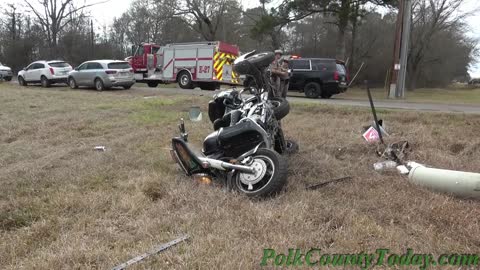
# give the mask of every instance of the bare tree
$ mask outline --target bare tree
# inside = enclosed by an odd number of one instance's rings
[[[178,2],[177,13],[174,15],[180,16],[189,27],[201,34],[204,39],[208,41],[216,40],[219,27],[230,0],[182,0]]]
[[[11,41],[12,40],[16,40],[18,36],[18,31],[16,30],[20,27],[21,23],[20,13],[17,12],[17,7],[13,4],[9,4],[8,6],[10,9],[9,13],[7,10],[6,14],[8,18],[8,23],[7,21],[6,26],[10,34]]]
[[[432,41],[435,36],[442,31],[446,31],[463,25],[466,18],[471,15],[473,11],[465,12],[461,12],[460,6],[466,1],[463,0],[420,0],[415,2],[413,8],[412,40],[409,55],[408,69],[409,80],[408,89],[412,90],[416,88],[417,81],[420,75],[421,67],[426,60],[425,56],[433,45]]]
[[[47,38],[48,45],[52,56],[55,54],[58,42],[59,34],[66,26],[74,20],[74,15],[88,7],[101,3],[100,2],[88,4],[85,3],[77,6],[73,0],[38,0],[38,5],[34,4],[29,0],[24,0],[24,1],[28,7],[33,13],[40,24]]]
[[[393,0],[283,0],[282,4],[276,8],[265,14],[257,24],[256,28],[258,33],[265,33],[274,32],[273,37],[277,37],[279,32],[284,27],[292,22],[302,20],[314,14],[325,14],[330,18],[334,18],[330,23],[337,26],[336,49],[336,57],[339,59],[346,59],[346,44],[345,40],[348,28],[350,22],[356,26],[356,19],[365,5],[368,3],[376,5],[392,5],[397,1]],[[261,2],[263,5],[266,1]],[[274,41],[274,47],[276,45]]]

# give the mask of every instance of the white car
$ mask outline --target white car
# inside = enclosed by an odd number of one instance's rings
[[[7,81],[11,81],[13,74],[11,68],[3,65],[4,64],[0,63],[0,79],[5,79]]]
[[[49,87],[53,83],[67,83],[68,75],[71,70],[72,72],[72,66],[64,61],[58,60],[52,61],[37,61],[32,63],[27,67],[18,73],[18,81],[20,85],[26,86],[30,83],[41,83],[42,87]]]

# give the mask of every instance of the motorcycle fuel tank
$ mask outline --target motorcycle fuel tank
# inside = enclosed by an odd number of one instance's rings
[[[203,145],[203,151],[205,155],[210,155],[221,152],[226,156],[234,158],[254,148],[263,141],[263,135],[260,131],[260,127],[256,126],[252,121],[245,121],[232,126],[223,128],[208,135],[205,139]]]
[[[235,158],[257,146],[259,144],[264,140],[263,134],[260,131],[264,131],[254,123],[249,120],[248,121],[244,121],[232,126],[221,129],[218,135],[218,142],[222,150],[226,156]]]

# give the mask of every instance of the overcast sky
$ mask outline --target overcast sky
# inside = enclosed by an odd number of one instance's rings
[[[107,0],[107,2],[94,6],[89,9],[95,22],[100,28],[105,25],[109,26],[115,17],[119,17],[124,11],[126,11],[133,0]],[[476,14],[468,19],[469,27],[468,32],[470,36],[480,40],[480,11],[476,12]],[[470,11],[480,8],[480,1],[476,0],[465,0],[465,4],[462,8],[463,11]],[[259,5],[259,0],[239,0],[243,7],[251,8]],[[470,69],[471,76],[480,77],[480,62]],[[277,5],[283,0],[273,0],[271,5]],[[102,2],[102,0],[85,0],[88,3]],[[5,0],[8,2],[20,2],[17,0]],[[78,0],[79,2],[83,2],[83,0]]]
[[[108,25],[112,22],[114,17],[117,17],[126,10],[127,10],[130,4],[134,0],[110,0],[107,2],[91,8],[92,16],[94,17],[98,24],[104,25]],[[480,40],[480,12],[476,12],[476,15],[470,17],[468,21],[470,29],[469,30],[469,35]],[[465,4],[462,8],[463,11],[469,11],[479,9],[480,5],[480,1],[476,0],[465,0]],[[259,5],[259,0],[239,0],[243,7],[251,8]],[[480,63],[478,63],[470,69],[471,76],[480,77]],[[274,5],[279,3],[283,0],[275,0],[270,4]]]
[[[112,21],[114,17],[117,17],[126,10],[127,10],[130,4],[134,0],[107,0],[108,2],[99,5],[91,8],[92,15],[100,22],[106,22],[108,23]],[[239,0],[243,7],[247,7],[249,8],[254,7],[259,5],[259,0]],[[281,2],[281,0],[273,0],[272,4],[276,2]],[[93,3],[94,0],[88,0]],[[101,0],[97,0],[100,2]]]

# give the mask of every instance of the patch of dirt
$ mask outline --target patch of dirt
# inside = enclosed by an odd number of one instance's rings
[[[449,151],[454,154],[458,154],[462,152],[465,149],[466,145],[467,144],[461,143],[454,143],[449,146]]]
[[[156,201],[161,199],[165,197],[167,194],[166,190],[159,185],[158,183],[154,182],[149,182],[145,183],[142,189],[143,194],[153,201]]]
[[[9,137],[5,139],[4,142],[8,144],[12,143],[18,140],[17,139],[16,137]]]

